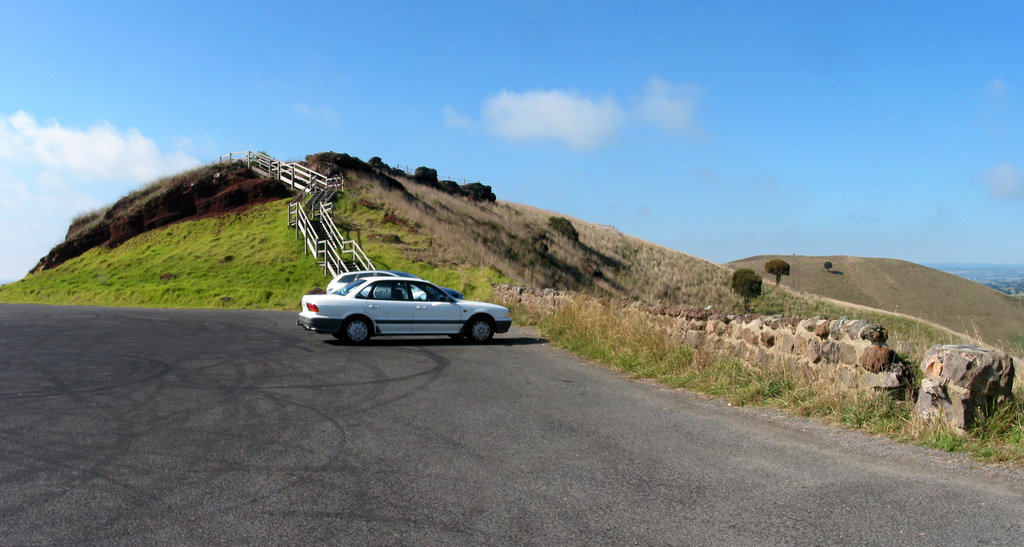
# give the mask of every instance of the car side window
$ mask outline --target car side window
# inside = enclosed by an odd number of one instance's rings
[[[366,286],[356,294],[356,298],[369,299],[372,297],[372,292],[375,286],[371,284]]]
[[[373,294],[373,299],[378,300],[392,300],[392,284],[388,282],[380,282],[374,285]]]
[[[413,300],[440,301],[447,301],[451,299],[442,291],[432,285],[421,283],[415,283],[409,282],[410,287],[416,287],[413,291]],[[416,293],[418,289],[421,294]]]
[[[411,295],[413,300],[418,301],[427,301],[427,293],[419,285],[414,283],[410,283],[409,286]]]
[[[402,301],[409,300],[408,293],[405,282],[397,281],[399,282],[394,282],[392,290],[392,299]]]
[[[378,281],[360,291],[356,297],[377,300],[392,300],[401,301],[408,300],[408,294],[405,282],[391,281]]]

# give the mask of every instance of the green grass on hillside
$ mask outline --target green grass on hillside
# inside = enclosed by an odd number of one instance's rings
[[[296,309],[302,295],[315,288],[324,288],[329,280],[312,256],[304,253],[303,245],[287,225],[287,200],[255,206],[247,211],[198,220],[186,221],[140,235],[114,249],[98,247],[52,270],[46,270],[0,288],[0,302],[11,303],[188,308]],[[379,211],[357,206],[351,215],[375,234],[390,233],[395,239],[367,238],[363,247],[377,268],[403,270],[464,293],[468,299],[489,299],[492,284],[512,282],[494,269],[463,264],[456,267],[436,266],[418,259],[430,241],[402,227],[385,222]]]
[[[0,302],[182,308],[238,308],[297,309],[300,297],[314,287],[326,286],[326,277],[311,257],[303,257],[302,245],[287,224],[287,199],[256,206],[244,212],[179,223],[139,235],[115,249],[98,247],[54,269],[40,272],[0,288]]]
[[[491,285],[501,283],[514,283],[512,279],[495,268],[469,260],[443,245],[435,236],[424,232],[394,215],[383,202],[379,203],[365,198],[364,193],[349,190],[339,194],[335,201],[335,220],[345,237],[356,241],[371,259],[376,268],[406,271],[441,286],[453,288],[463,293],[468,300],[487,300],[492,296]]]

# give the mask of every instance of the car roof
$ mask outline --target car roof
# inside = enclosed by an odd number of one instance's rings
[[[418,277],[410,277],[386,275],[374,275],[360,279],[367,282],[372,282],[384,280],[393,281],[414,281],[425,282],[434,285],[432,282]]]
[[[420,279],[415,275],[406,272],[394,270],[355,270],[337,275],[335,279],[340,279],[350,277],[399,277]]]
[[[394,270],[378,270],[380,271],[389,273],[395,276],[400,277],[420,279],[420,277],[416,275],[407,272]]]

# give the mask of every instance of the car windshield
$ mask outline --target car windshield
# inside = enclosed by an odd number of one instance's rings
[[[359,279],[354,281],[343,287],[334,293],[335,294],[340,296],[344,296],[351,292],[351,291],[365,283],[365,279]]]

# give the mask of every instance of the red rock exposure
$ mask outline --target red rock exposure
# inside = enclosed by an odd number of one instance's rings
[[[241,163],[209,165],[156,183],[142,190],[133,192],[105,210],[76,219],[72,224],[64,241],[56,246],[32,269],[31,273],[53,268],[98,246],[113,248],[141,233],[181,221],[215,216],[231,212],[241,212],[254,205],[289,197],[292,191],[276,180],[261,178]]]

